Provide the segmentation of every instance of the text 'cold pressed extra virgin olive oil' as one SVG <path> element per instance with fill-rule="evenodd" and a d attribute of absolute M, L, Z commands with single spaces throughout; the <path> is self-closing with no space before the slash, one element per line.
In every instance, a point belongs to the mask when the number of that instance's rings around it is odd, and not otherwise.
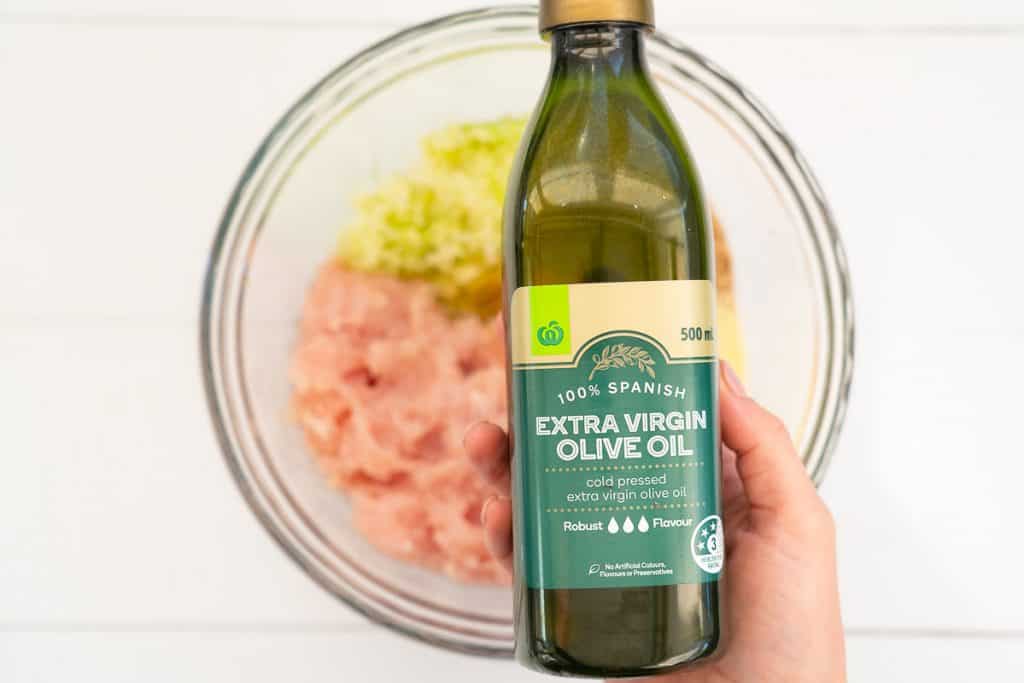
<path fill-rule="evenodd" d="M 551 42 L 552 63 L 546 87 L 524 137 L 506 200 L 504 244 L 516 561 L 516 652 L 526 666 L 557 674 L 622 677 L 659 673 L 710 657 L 720 644 L 719 580 L 725 558 L 721 515 L 712 231 L 709 214 L 689 152 L 646 67 L 643 43 L 654 21 L 650 0 L 542 0 L 540 29 Z"/>

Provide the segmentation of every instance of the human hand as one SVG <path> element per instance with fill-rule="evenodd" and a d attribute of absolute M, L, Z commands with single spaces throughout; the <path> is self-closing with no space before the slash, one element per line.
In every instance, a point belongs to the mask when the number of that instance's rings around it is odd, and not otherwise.
<path fill-rule="evenodd" d="M 832 517 L 806 473 L 783 423 L 748 397 L 736 375 L 723 360 L 720 377 L 720 414 L 723 442 L 723 516 L 726 544 L 726 572 L 722 579 L 727 639 L 721 656 L 705 664 L 655 679 L 660 683 L 771 683 L 777 681 L 804 683 L 840 683 L 845 681 L 845 657 L 836 572 L 835 529 Z M 481 515 L 488 545 L 494 556 L 512 570 L 512 504 L 507 494 L 510 484 L 508 435 L 491 423 L 478 423 L 468 430 L 465 441 L 468 456 L 485 479 L 501 492 L 486 502 Z"/>

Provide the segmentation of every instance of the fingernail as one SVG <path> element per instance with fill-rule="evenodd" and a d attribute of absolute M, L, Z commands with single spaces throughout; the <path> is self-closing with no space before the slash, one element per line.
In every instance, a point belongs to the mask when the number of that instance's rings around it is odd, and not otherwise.
<path fill-rule="evenodd" d="M 487 512 L 492 503 L 494 502 L 495 498 L 492 496 L 486 499 L 481 509 L 480 516 L 480 520 L 481 524 L 485 524 L 485 521 L 487 516 Z"/>
<path fill-rule="evenodd" d="M 726 384 L 731 392 L 741 397 L 746 397 L 747 393 L 741 381 L 728 362 L 721 359 L 722 374 Z"/>

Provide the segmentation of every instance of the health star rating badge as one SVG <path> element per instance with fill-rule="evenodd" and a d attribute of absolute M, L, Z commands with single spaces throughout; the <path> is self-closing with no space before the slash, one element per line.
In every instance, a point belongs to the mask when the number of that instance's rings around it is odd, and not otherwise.
<path fill-rule="evenodd" d="M 724 538 L 721 526 L 721 519 L 716 515 L 712 515 L 703 519 L 694 530 L 691 539 L 691 553 L 695 562 L 701 569 L 710 574 L 717 574 L 721 571 L 724 561 Z"/>

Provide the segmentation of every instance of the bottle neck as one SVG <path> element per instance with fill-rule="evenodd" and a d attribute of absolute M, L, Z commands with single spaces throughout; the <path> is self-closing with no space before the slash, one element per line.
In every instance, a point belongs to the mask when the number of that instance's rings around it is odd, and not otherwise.
<path fill-rule="evenodd" d="M 646 78 L 647 74 L 644 47 L 645 27 L 639 24 L 629 23 L 604 22 L 570 25 L 553 29 L 551 36 L 552 63 L 551 76 L 553 80 L 577 80 L 625 78 Z"/>

